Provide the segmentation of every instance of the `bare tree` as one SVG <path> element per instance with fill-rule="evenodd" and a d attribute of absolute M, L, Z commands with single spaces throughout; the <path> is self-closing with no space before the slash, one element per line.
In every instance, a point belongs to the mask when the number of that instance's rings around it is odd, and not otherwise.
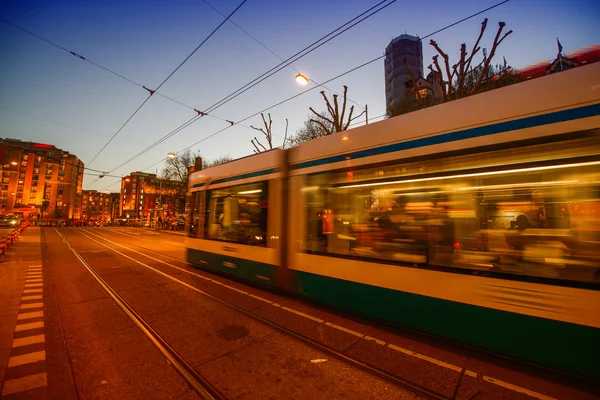
<path fill-rule="evenodd" d="M 254 147 L 254 153 L 258 153 L 269 150 L 273 149 L 272 140 L 272 120 L 269 112 L 268 115 L 269 121 L 268 125 L 263 113 L 260 113 L 264 124 L 264 128 L 257 128 L 251 125 L 250 127 L 258 131 L 262 132 L 266 139 L 268 148 L 266 147 L 255 137 L 251 141 Z M 283 143 L 284 148 L 286 143 L 287 138 L 288 126 L 288 119 L 286 119 L 286 128 Z"/>
<path fill-rule="evenodd" d="M 311 115 L 308 115 L 306 120 L 304 122 L 303 126 L 298 129 L 295 134 L 288 138 L 286 142 L 286 146 L 293 147 L 298 145 L 304 142 L 324 136 L 328 135 L 327 131 L 328 132 L 332 132 L 334 126 L 325 121 L 328 129 L 324 129 L 321 125 L 314 123 Z M 326 117 L 327 113 L 322 112 L 323 117 Z"/>
<path fill-rule="evenodd" d="M 365 111 L 353 119 L 352 116 L 354 110 L 354 106 L 351 106 L 349 112 L 347 121 L 344 121 L 347 101 L 347 93 L 348 87 L 344 85 L 343 103 L 340 111 L 337 94 L 333 94 L 333 106 L 325 94 L 325 90 L 320 92 L 324 99 L 326 104 L 329 116 L 323 113 L 318 113 L 311 107 L 308 108 L 316 115 L 317 119 L 311 119 L 310 121 L 321 126 L 324 132 L 328 135 L 346 130 L 347 130 L 351 122 L 355 119 L 363 115 Z"/>
<path fill-rule="evenodd" d="M 441 81 L 443 101 L 446 101 L 466 96 L 478 92 L 489 73 L 491 62 L 496 52 L 497 48 L 504 39 L 514 31 L 508 31 L 501 37 L 502 32 L 506 24 L 503 21 L 498 23 L 499 27 L 493 42 L 490 54 L 483 61 L 480 68 L 471 69 L 473 58 L 481 48 L 479 44 L 487 26 L 488 21 L 486 17 L 481 25 L 480 33 L 469 55 L 466 50 L 466 44 L 461 44 L 459 62 L 450 67 L 449 57 L 438 45 L 436 41 L 430 39 L 430 44 L 436 49 L 439 54 L 432 57 L 435 71 L 431 64 L 427 67 L 433 72 L 434 71 L 439 74 Z M 445 70 L 443 72 L 438 60 L 439 55 L 443 58 Z M 478 73 L 474 79 L 473 75 L 474 71 Z"/>

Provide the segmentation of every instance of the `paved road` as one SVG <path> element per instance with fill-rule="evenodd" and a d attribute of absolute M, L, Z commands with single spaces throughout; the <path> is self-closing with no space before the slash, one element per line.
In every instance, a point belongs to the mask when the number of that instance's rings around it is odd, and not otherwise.
<path fill-rule="evenodd" d="M 483 399 L 557 398 L 570 399 L 594 399 L 599 391 L 597 386 L 416 334 L 355 317 L 279 294 L 249 286 L 190 267 L 184 260 L 184 237 L 145 229 L 144 228 L 46 228 L 42 230 L 46 331 L 47 363 L 54 365 L 55 373 L 48 373 L 48 393 L 61 393 L 61 398 L 91 398 L 129 399 L 197 398 L 195 394 L 111 299 L 67 246 L 66 242 L 125 300 L 197 371 L 229 398 L 319 399 L 346 398 L 432 398 Z M 408 385 L 397 385 L 380 378 L 216 300 L 206 294 L 230 303 L 239 308 L 404 380 Z"/>

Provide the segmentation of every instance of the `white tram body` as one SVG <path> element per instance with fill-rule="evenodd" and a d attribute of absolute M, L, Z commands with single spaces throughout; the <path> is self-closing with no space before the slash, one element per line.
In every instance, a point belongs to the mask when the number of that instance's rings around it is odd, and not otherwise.
<path fill-rule="evenodd" d="M 354 312 L 456 341 L 593 379 L 600 379 L 595 360 L 600 358 L 600 158 L 600 63 L 590 65 L 479 94 L 310 141 L 289 150 L 274 150 L 193 173 L 189 184 L 194 206 L 194 225 L 187 243 L 189 260 L 199 266 L 288 290 Z"/>

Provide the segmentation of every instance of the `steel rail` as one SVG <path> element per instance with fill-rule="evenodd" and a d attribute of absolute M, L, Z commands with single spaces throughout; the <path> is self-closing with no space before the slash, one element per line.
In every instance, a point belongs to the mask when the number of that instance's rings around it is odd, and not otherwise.
<path fill-rule="evenodd" d="M 315 348 L 331 356 L 335 357 L 397 385 L 415 391 L 429 398 L 439 400 L 449 400 L 452 399 L 414 383 L 358 360 L 287 328 L 258 316 L 229 302 L 212 295 L 201 290 L 166 273 L 148 265 L 113 248 L 83 233 L 78 232 L 83 236 L 110 250 L 183 286 L 229 307 L 261 323 L 306 343 Z M 199 276 L 199 274 L 174 266 L 163 261 L 128 248 L 127 247 L 96 234 L 91 234 L 104 240 L 120 246 L 183 272 L 193 275 Z"/>
<path fill-rule="evenodd" d="M 85 260 L 59 231 L 55 228 L 56 233 L 60 236 L 69 249 L 84 266 L 92 276 L 133 322 L 151 342 L 163 355 L 173 367 L 199 396 L 204 400 L 225 400 L 226 398 L 203 377 L 176 352 L 124 299 L 110 287 L 96 271 Z"/>

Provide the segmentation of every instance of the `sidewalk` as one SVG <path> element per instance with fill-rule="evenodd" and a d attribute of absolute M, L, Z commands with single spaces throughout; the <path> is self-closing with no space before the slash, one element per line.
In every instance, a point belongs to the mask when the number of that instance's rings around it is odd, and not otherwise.
<path fill-rule="evenodd" d="M 47 382 L 43 306 L 42 252 L 41 245 L 41 228 L 29 226 L 0 260 L 0 399 L 45 399 Z"/>

